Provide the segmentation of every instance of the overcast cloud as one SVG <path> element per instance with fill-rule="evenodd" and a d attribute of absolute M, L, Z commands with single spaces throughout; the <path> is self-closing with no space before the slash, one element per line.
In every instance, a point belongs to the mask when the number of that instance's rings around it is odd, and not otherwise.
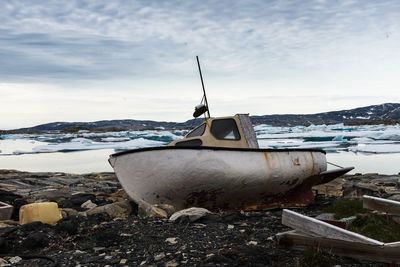
<path fill-rule="evenodd" d="M 212 114 L 215 116 L 246 112 L 256 115 L 279 113 L 310 113 L 349 108 L 386 102 L 400 102 L 398 67 L 400 63 L 400 1 L 345 0 L 331 1 L 155 1 L 12 1 L 2 0 L 0 5 L 0 111 L 2 115 L 0 129 L 22 127 L 54 121 L 85 121 L 123 118 L 180 121 L 190 119 L 192 108 L 202 98 L 195 57 L 200 56 Z"/>

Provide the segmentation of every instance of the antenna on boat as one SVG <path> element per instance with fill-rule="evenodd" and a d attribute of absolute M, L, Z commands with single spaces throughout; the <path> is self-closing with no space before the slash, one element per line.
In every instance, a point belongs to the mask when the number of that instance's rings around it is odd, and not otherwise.
<path fill-rule="evenodd" d="M 196 56 L 196 58 L 198 66 L 200 76 L 203 92 L 203 98 L 201 102 L 205 101 L 205 105 L 203 104 L 198 105 L 195 107 L 195 111 L 192 115 L 196 118 L 206 112 L 208 113 L 208 117 L 210 118 L 210 115 L 209 108 L 204 85 L 202 74 L 201 70 L 198 56 Z"/>

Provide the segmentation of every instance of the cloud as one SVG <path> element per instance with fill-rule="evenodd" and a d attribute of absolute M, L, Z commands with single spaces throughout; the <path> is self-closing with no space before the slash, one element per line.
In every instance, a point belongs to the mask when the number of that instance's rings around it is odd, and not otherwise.
<path fill-rule="evenodd" d="M 380 34 L 383 39 L 387 32 L 393 32 L 400 24 L 397 19 L 399 3 L 395 1 L 386 1 L 378 4 L 373 1 L 339 1 L 335 2 L 313 1 L 270 1 L 266 2 L 252 1 L 229 3 L 222 1 L 177 1 L 163 2 L 121 1 L 88 3 L 81 1 L 50 1 L 45 6 L 38 2 L 10 1 L 3 10 L 1 25 L 2 60 L 16 59 L 6 71 L 0 73 L 4 79 L 19 69 L 22 76 L 45 76 L 46 72 L 51 77 L 70 78 L 73 74 L 80 78 L 98 79 L 102 76 L 105 80 L 111 75 L 143 75 L 151 69 L 158 72 L 162 75 L 170 71 L 182 71 L 188 59 L 193 60 L 193 54 L 200 54 L 212 72 L 232 74 L 239 72 L 252 73 L 264 73 L 263 69 L 288 69 L 289 65 L 293 68 L 322 68 L 329 64 L 336 64 L 360 59 L 353 52 L 360 47 L 359 52 L 366 53 L 374 39 Z M 43 68 L 39 74 L 33 69 Z"/>
<path fill-rule="evenodd" d="M 362 95 L 396 95 L 400 82 L 397 69 L 400 63 L 400 19 L 400 2 L 395 0 L 379 1 L 366 0 L 352 1 L 348 0 L 328 1 L 319 0 L 225 1 L 210 0 L 204 1 L 81 1 L 77 0 L 65 1 L 48 0 L 46 4 L 36 1 L 11 0 L 0 3 L 0 83 L 21 84 L 27 88 L 32 84 L 55 85 L 52 90 L 70 92 L 103 94 L 108 90 L 112 90 L 116 96 L 147 93 L 145 102 L 151 103 L 152 97 L 174 95 L 180 90 L 188 99 L 197 98 L 198 78 L 195 56 L 199 54 L 206 85 L 210 90 L 210 101 L 224 97 L 236 102 L 249 96 L 284 95 Z M 253 102 L 258 114 L 270 103 Z M 5 95 L 12 90 L 1 87 L 1 93 Z M 31 87 L 34 93 L 38 87 Z"/>

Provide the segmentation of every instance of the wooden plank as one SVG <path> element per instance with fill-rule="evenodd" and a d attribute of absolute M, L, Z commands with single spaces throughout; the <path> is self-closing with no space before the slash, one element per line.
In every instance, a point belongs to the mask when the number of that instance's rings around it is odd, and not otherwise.
<path fill-rule="evenodd" d="M 6 203 L 0 201 L 0 221 L 3 220 L 9 220 L 11 217 L 13 210 L 13 206 Z"/>
<path fill-rule="evenodd" d="M 362 243 L 351 241 L 338 240 L 321 237 L 314 237 L 294 231 L 287 232 L 276 234 L 276 247 L 299 250 L 307 250 L 312 247 L 316 247 L 324 249 L 336 255 L 368 260 L 372 261 L 390 263 L 395 264 L 400 262 L 400 249 L 397 247 L 389 247 L 381 245 L 369 244 Z"/>
<path fill-rule="evenodd" d="M 397 242 L 385 243 L 384 246 L 387 247 L 400 248 L 400 243 L 398 240 Z M 400 249 L 399 252 L 400 254 Z"/>
<path fill-rule="evenodd" d="M 282 224 L 283 224 L 297 230 L 315 237 L 322 237 L 332 239 L 363 243 L 366 244 L 383 245 L 384 243 L 344 229 L 335 226 L 319 220 L 314 218 L 309 217 L 295 212 L 290 210 L 284 209 L 282 215 Z"/>
<path fill-rule="evenodd" d="M 363 197 L 363 207 L 368 209 L 375 210 L 388 213 L 389 214 L 396 215 L 400 215 L 400 202 L 381 198 L 365 195 Z"/>

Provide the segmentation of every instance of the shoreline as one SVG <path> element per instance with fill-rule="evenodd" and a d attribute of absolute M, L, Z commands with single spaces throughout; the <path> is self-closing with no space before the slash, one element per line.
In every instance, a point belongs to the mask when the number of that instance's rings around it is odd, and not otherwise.
<path fill-rule="evenodd" d="M 119 264 L 130 266 L 148 265 L 157 266 L 213 266 L 217 265 L 228 266 L 236 265 L 253 266 L 297 266 L 304 252 L 275 248 L 274 235 L 291 229 L 281 224 L 282 209 L 246 212 L 236 211 L 216 213 L 204 220 L 191 223 L 186 221 L 172 222 L 165 218 L 154 216 L 146 219 L 138 215 L 138 206 L 132 202 L 122 189 L 113 172 L 104 172 L 81 174 L 72 174 L 60 172 L 24 172 L 0 169 L 0 201 L 12 203 L 17 208 L 25 203 L 44 201 L 55 201 L 62 209 L 64 218 L 54 226 L 35 222 L 23 225 L 4 221 L 0 228 L 0 247 L 1 253 L 15 254 L 22 253 L 45 255 L 57 260 L 60 266 L 80 265 L 89 266 L 102 266 Z M 346 175 L 327 184 L 315 187 L 316 203 L 305 207 L 297 207 L 296 211 L 309 216 L 315 216 L 335 200 L 345 197 L 355 197 L 365 194 L 390 197 L 400 197 L 400 175 L 365 174 L 367 175 Z M 118 204 L 122 209 L 118 214 L 104 212 L 92 213 L 82 207 L 83 203 L 89 201 L 99 207 Z M 49 263 L 45 259 L 21 260 L 22 266 L 31 264 L 42 265 Z M 373 266 L 377 263 L 353 261 L 352 266 Z M 14 212 L 12 219 L 17 220 L 17 214 Z"/>

